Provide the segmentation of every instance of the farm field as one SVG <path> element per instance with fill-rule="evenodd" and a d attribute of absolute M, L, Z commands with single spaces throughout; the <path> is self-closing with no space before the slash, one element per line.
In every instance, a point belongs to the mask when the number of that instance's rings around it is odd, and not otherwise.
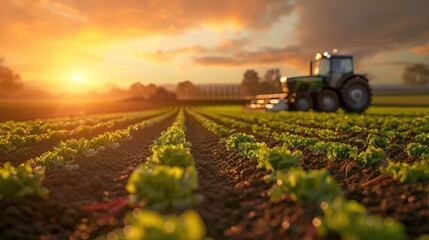
<path fill-rule="evenodd" d="M 429 107 L 371 107 L 363 114 L 304 112 L 251 112 L 238 105 L 225 106 L 161 107 L 135 112 L 108 113 L 66 117 L 54 117 L 21 121 L 0 121 L 0 237 L 5 239 L 202 239 L 428 239 L 429 230 Z"/>

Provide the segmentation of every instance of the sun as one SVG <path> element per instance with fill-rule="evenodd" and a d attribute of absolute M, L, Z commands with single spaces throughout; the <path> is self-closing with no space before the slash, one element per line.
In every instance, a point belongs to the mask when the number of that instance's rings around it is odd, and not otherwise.
<path fill-rule="evenodd" d="M 76 74 L 72 76 L 71 80 L 75 82 L 82 82 L 83 80 L 82 76 L 80 74 Z"/>

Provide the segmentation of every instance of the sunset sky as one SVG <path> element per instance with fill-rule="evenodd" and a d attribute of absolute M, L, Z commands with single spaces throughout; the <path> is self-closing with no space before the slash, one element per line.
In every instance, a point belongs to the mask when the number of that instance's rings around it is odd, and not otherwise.
<path fill-rule="evenodd" d="M 256 69 L 261 77 L 269 68 L 280 68 L 282 73 L 287 76 L 307 74 L 309 58 L 319 51 L 329 51 L 336 48 L 342 53 L 355 55 L 357 72 L 369 74 L 372 84 L 397 84 L 402 82 L 402 74 L 405 67 L 415 63 L 429 64 L 429 0 L 376 0 L 372 1 L 338 0 L 212 0 L 102 0 L 0 0 L 0 58 L 4 58 L 4 65 L 20 74 L 25 86 L 39 87 L 54 93 L 64 91 L 79 92 L 109 84 L 126 87 L 134 82 L 162 84 L 175 84 L 186 79 L 196 83 L 240 83 L 245 69 Z"/>

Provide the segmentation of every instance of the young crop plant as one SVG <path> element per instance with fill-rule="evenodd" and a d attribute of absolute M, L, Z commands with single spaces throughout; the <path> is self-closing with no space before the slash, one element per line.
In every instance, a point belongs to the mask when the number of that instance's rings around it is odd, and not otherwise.
<path fill-rule="evenodd" d="M 253 124 L 251 128 L 252 128 L 252 131 L 256 134 L 263 136 L 269 136 L 271 131 L 271 128 L 268 127 L 264 125 Z"/>
<path fill-rule="evenodd" d="M 258 159 L 259 167 L 264 168 L 272 172 L 279 170 L 285 170 L 295 166 L 301 160 L 302 156 L 302 151 L 296 151 L 292 153 L 286 148 L 282 147 L 278 147 L 270 148 L 264 147 L 259 149 L 258 154 Z"/>
<path fill-rule="evenodd" d="M 312 146 L 321 141 L 316 138 L 313 138 L 305 137 L 285 132 L 286 133 L 277 134 L 279 133 L 274 133 L 272 134 L 273 138 L 279 141 L 283 142 L 285 147 L 291 147 L 308 146 Z"/>
<path fill-rule="evenodd" d="M 386 153 L 383 149 L 372 146 L 370 146 L 365 150 L 367 151 L 360 152 L 356 157 L 356 161 L 358 162 L 365 167 L 379 162 L 384 159 L 385 159 L 386 155 Z"/>
<path fill-rule="evenodd" d="M 423 145 L 429 145 L 429 133 L 421 133 L 423 134 L 416 135 L 415 138 L 416 142 Z"/>
<path fill-rule="evenodd" d="M 381 172 L 390 175 L 394 179 L 403 183 L 408 182 L 406 183 L 411 183 L 429 181 L 429 165 L 428 160 L 424 159 L 425 160 L 418 161 L 411 164 L 406 163 L 402 162 L 398 162 L 388 161 L 388 166 L 380 168 Z"/>
<path fill-rule="evenodd" d="M 254 136 L 243 133 L 233 133 L 233 134 L 223 140 L 225 143 L 226 147 L 228 151 L 232 151 L 238 148 L 239 148 L 240 144 L 246 143 L 249 142 L 256 142 L 256 140 Z"/>
<path fill-rule="evenodd" d="M 164 210 L 172 207 L 181 208 L 198 203 L 202 197 L 194 193 L 198 188 L 197 173 L 194 166 L 185 168 L 177 167 L 172 167 L 164 165 L 153 165 L 155 166 L 140 165 L 130 176 L 125 189 L 130 193 L 130 204 L 140 206 L 153 210 Z"/>
<path fill-rule="evenodd" d="M 327 171 L 323 170 L 312 170 L 306 171 L 301 168 L 291 168 L 286 172 L 277 172 L 276 176 L 277 180 L 269 191 L 271 201 L 278 201 L 283 200 L 287 194 L 295 201 L 314 201 L 319 203 L 323 201 L 332 201 L 335 197 L 343 195 L 342 191 L 338 184 L 333 180 Z"/>
<path fill-rule="evenodd" d="M 0 201 L 6 198 L 14 197 L 19 198 L 27 196 L 44 196 L 48 194 L 48 190 L 40 185 L 45 177 L 44 169 L 40 167 L 33 167 L 31 163 L 27 162 L 23 163 L 17 167 L 11 166 L 10 162 L 6 162 L 0 169 Z"/>
<path fill-rule="evenodd" d="M 323 144 L 325 144 L 325 150 L 327 154 L 328 159 L 333 161 L 337 161 L 355 157 L 357 153 L 357 147 L 346 144 L 344 144 L 337 142 L 328 142 Z"/>
<path fill-rule="evenodd" d="M 239 148 L 240 152 L 236 155 L 239 156 L 244 156 L 251 160 L 253 162 L 259 161 L 258 160 L 261 148 L 262 149 L 267 148 L 267 146 L 265 142 L 244 142 L 239 145 Z"/>
<path fill-rule="evenodd" d="M 405 233 L 404 226 L 399 222 L 389 217 L 384 219 L 380 216 L 376 215 L 372 215 L 367 212 L 364 206 L 353 200 L 347 201 L 342 197 L 338 197 L 333 201 L 326 201 L 321 203 L 321 207 L 324 214 L 323 217 L 317 217 L 313 220 L 313 224 L 316 228 L 320 236 L 325 237 L 331 236 L 332 237 L 336 235 L 345 240 L 355 240 L 359 239 L 372 240 L 386 239 L 393 240 L 405 240 Z"/>
<path fill-rule="evenodd" d="M 132 212 L 128 213 L 124 221 L 126 227 L 116 229 L 98 240 L 105 239 L 109 240 L 113 239 L 118 240 L 201 240 L 205 239 L 206 233 L 206 228 L 201 218 L 197 212 L 192 210 L 188 210 L 178 216 L 174 215 L 162 215 L 157 212 L 136 208 Z"/>
<path fill-rule="evenodd" d="M 164 146 L 159 149 L 154 151 L 153 154 L 150 159 L 152 163 L 163 165 L 174 166 L 185 168 L 194 165 L 194 161 L 189 148 L 184 147 L 181 143 L 177 145 L 168 145 Z"/>
<path fill-rule="evenodd" d="M 406 150 L 405 150 L 409 156 L 415 156 L 419 157 L 424 156 L 428 156 L 429 154 L 429 147 L 428 145 L 424 145 L 414 142 L 413 143 L 409 143 L 406 147 Z"/>
<path fill-rule="evenodd" d="M 387 138 L 381 137 L 377 135 L 373 134 L 369 134 L 367 138 L 367 142 L 369 146 L 372 146 L 380 148 L 384 148 L 388 146 L 389 144 L 389 140 Z"/>

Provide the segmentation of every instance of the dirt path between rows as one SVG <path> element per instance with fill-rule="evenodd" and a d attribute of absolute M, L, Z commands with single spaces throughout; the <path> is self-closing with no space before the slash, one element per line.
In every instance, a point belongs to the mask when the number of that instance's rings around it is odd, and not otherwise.
<path fill-rule="evenodd" d="M 133 139 L 121 142 L 118 149 L 108 149 L 90 159 L 78 159 L 79 169 L 71 171 L 61 170 L 57 171 L 45 185 L 51 193 L 44 199 L 39 198 L 7 199 L 0 201 L 0 234 L 2 239 L 69 239 L 70 235 L 74 239 L 91 239 L 120 224 L 119 217 L 101 218 L 103 221 L 96 217 L 94 212 L 88 212 L 80 210 L 82 205 L 94 203 L 103 203 L 128 196 L 125 188 L 129 174 L 150 155 L 149 146 L 160 134 L 164 130 L 173 123 L 174 115 L 167 119 L 148 128 L 140 130 L 133 135 Z"/>
<path fill-rule="evenodd" d="M 186 115 L 187 135 L 187 140 L 193 144 L 191 149 L 199 175 L 199 190 L 205 200 L 195 208 L 201 215 L 207 227 L 208 235 L 216 239 L 299 239 L 303 237 L 312 218 L 305 213 L 305 205 L 293 203 L 291 200 L 282 202 L 278 204 L 270 202 L 266 192 L 270 186 L 263 181 L 263 177 L 268 173 L 257 168 L 256 164 L 243 157 L 233 157 L 236 152 L 227 152 L 223 144 L 219 144 L 219 138 L 208 131 L 190 115 Z M 295 227 L 288 226 L 296 223 Z"/>

